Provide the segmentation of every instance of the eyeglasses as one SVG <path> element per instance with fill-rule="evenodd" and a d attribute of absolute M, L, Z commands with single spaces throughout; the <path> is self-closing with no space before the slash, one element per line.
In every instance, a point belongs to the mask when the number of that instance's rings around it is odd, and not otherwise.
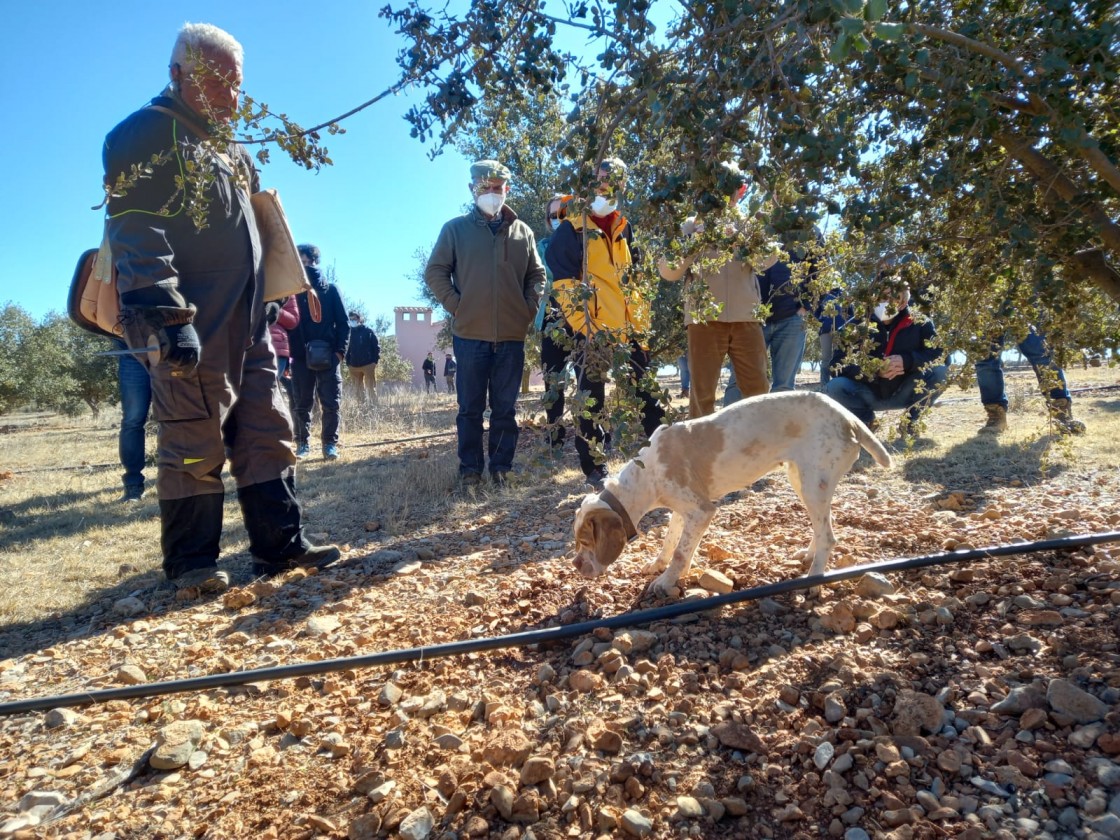
<path fill-rule="evenodd" d="M 565 216 L 561 213 L 549 213 L 547 216 L 547 220 L 561 219 Z"/>

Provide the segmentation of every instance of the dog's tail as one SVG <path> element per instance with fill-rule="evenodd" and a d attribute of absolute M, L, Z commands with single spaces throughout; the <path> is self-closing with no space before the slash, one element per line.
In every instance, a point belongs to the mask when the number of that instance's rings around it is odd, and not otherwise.
<path fill-rule="evenodd" d="M 890 454 L 883 444 L 871 430 L 858 418 L 852 415 L 851 420 L 856 431 L 860 444 L 874 459 L 880 466 L 887 467 L 892 466 L 892 459 Z"/>

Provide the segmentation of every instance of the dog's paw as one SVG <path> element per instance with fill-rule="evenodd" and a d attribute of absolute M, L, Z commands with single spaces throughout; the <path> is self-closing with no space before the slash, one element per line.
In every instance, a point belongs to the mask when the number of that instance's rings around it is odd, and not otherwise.
<path fill-rule="evenodd" d="M 677 585 L 677 579 L 663 574 L 651 582 L 647 590 L 649 594 L 655 597 L 679 597 L 680 591 Z"/>
<path fill-rule="evenodd" d="M 798 566 L 799 569 L 804 573 L 808 567 L 810 562 L 810 557 L 808 548 L 802 548 L 792 553 L 791 558 Z"/>

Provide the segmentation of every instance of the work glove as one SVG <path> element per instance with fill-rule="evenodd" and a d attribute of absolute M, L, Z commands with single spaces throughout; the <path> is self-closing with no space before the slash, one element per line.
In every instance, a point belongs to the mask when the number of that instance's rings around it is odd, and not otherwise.
<path fill-rule="evenodd" d="M 151 348 L 148 353 L 150 363 L 167 363 L 171 369 L 171 375 L 178 377 L 191 375 L 197 367 L 201 353 L 201 343 L 192 322 L 197 308 L 191 305 L 186 307 L 134 306 L 122 309 L 121 322 L 125 332 L 125 339 L 131 349 Z"/>
<path fill-rule="evenodd" d="M 166 362 L 172 369 L 172 376 L 188 376 L 194 372 L 200 360 L 201 352 L 201 343 L 193 324 L 166 325 L 158 336 L 161 350 L 161 361 Z"/>

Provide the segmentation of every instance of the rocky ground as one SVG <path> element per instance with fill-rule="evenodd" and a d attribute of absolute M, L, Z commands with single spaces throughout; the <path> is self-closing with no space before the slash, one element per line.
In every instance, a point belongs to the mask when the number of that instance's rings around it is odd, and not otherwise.
<path fill-rule="evenodd" d="M 412 838 L 755 837 L 790 838 L 1120 838 L 1120 544 L 1070 552 L 1034 554 L 839 583 L 810 598 L 805 591 L 537 647 L 504 649 L 206 691 L 0 718 L 0 835 L 18 837 Z M 652 514 L 610 578 L 584 582 L 570 570 L 570 528 L 581 489 L 573 485 L 533 493 L 522 487 L 493 491 L 488 514 L 463 526 L 440 523 L 405 540 L 357 528 L 341 564 L 322 573 L 240 585 L 216 600 L 185 600 L 162 588 L 141 590 L 65 627 L 45 624 L 19 656 L 0 661 L 0 701 L 418 647 L 571 623 L 671 602 L 647 599 L 638 567 L 656 551 L 668 519 Z M 1066 471 L 1058 481 L 992 490 L 921 493 L 869 466 L 848 476 L 834 503 L 840 566 L 966 547 L 1120 529 L 1115 466 Z M 723 504 L 679 596 L 690 598 L 795 576 L 808 532 L 803 510 L 779 474 Z"/>

